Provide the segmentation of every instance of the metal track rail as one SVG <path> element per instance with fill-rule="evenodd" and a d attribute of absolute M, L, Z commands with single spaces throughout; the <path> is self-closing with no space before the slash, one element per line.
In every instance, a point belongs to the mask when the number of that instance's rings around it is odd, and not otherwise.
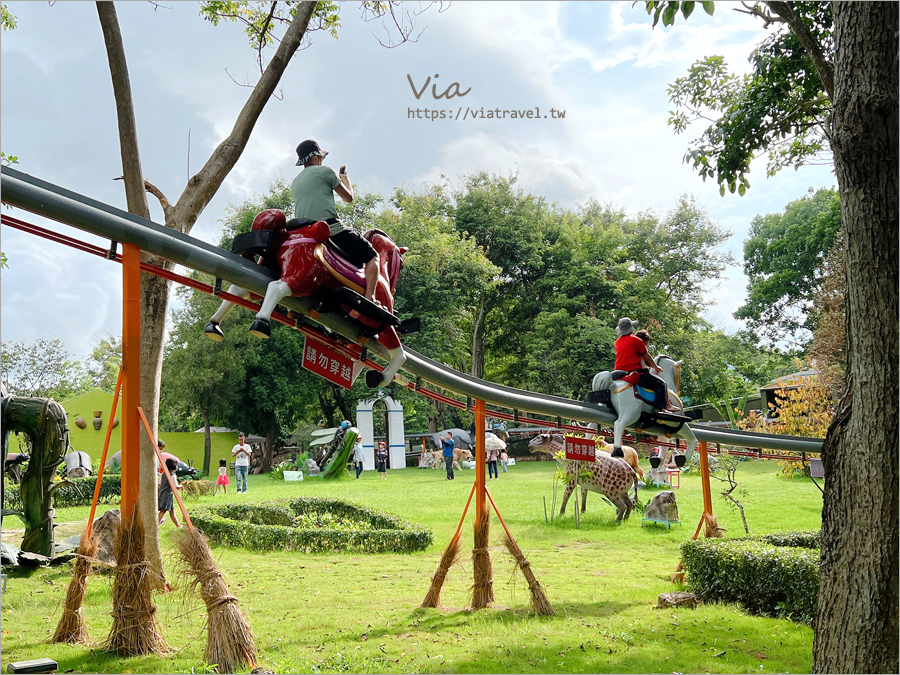
<path fill-rule="evenodd" d="M 264 295 L 268 283 L 276 278 L 273 273 L 234 254 L 184 234 L 5 166 L 0 169 L 3 202 L 113 241 L 135 244 L 144 250 L 190 268 L 236 284 L 259 295 Z M 614 415 L 591 404 L 504 386 L 469 376 L 407 348 L 407 360 L 402 369 L 409 374 L 460 395 L 485 401 L 489 405 L 535 413 L 568 420 L 577 420 L 609 425 L 615 421 Z M 816 439 L 726 430 L 693 424 L 692 428 L 699 440 L 738 446 L 797 452 L 820 452 L 822 440 Z M 341 316 L 317 313 L 311 300 L 293 297 L 285 299 L 281 304 L 312 318 L 318 323 L 357 344 L 365 344 L 370 352 L 380 357 L 386 357 L 383 347 L 366 339 L 355 322 Z"/>

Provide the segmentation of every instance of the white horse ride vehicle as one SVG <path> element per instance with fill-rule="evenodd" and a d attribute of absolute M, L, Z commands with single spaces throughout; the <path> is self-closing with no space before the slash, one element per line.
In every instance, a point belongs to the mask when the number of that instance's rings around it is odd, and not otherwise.
<path fill-rule="evenodd" d="M 599 372 L 593 378 L 592 391 L 587 394 L 586 402 L 608 406 L 615 414 L 613 456 L 622 456 L 622 436 L 626 428 L 649 434 L 680 438 L 686 441 L 687 447 L 684 455 L 675 455 L 676 464 L 682 466 L 689 461 L 699 442 L 687 423 L 690 418 L 684 415 L 683 405 L 678 395 L 680 384 L 680 362 L 666 355 L 660 355 L 654 360 L 662 371 L 661 377 L 667 383 L 669 404 L 679 409 L 680 413 L 658 411 L 653 407 L 654 393 L 638 384 L 633 385 L 622 379 L 628 373 L 620 370 Z"/>

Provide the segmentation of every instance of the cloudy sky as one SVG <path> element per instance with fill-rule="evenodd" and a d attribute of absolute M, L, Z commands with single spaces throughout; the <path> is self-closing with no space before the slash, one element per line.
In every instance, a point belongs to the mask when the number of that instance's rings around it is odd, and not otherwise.
<path fill-rule="evenodd" d="M 358 3 L 343 3 L 339 40 L 315 32 L 311 46 L 297 55 L 282 81 L 281 98 L 269 102 L 240 161 L 191 233 L 207 241 L 218 240 L 224 208 L 266 188 L 272 178 L 295 176 L 295 145 L 305 137 L 317 138 L 329 154 L 330 165 L 346 164 L 357 190 L 388 193 L 396 186 L 418 189 L 445 176 L 453 182 L 477 170 L 518 174 L 522 188 L 571 208 L 592 197 L 634 213 L 651 210 L 663 216 L 683 193 L 694 195 L 713 220 L 734 233 L 726 245 L 738 260 L 753 216 L 778 211 L 811 188 L 836 184 L 829 167 L 808 167 L 766 179 L 764 159 L 754 165 L 748 195 L 719 197 L 717 185 L 703 182 L 682 160 L 687 144 L 700 130 L 676 137 L 669 126 L 666 88 L 698 58 L 719 53 L 736 69 L 746 70 L 749 51 L 766 35 L 759 22 L 732 10 L 740 4 L 720 2 L 713 18 L 698 9 L 687 23 L 653 30 L 646 12 L 628 2 L 456 3 L 439 12 L 434 6 L 418 18 L 419 40 L 389 50 L 378 44 L 388 36 L 379 21 L 363 22 Z M 0 48 L 0 126 L 3 152 L 19 157 L 18 169 L 92 198 L 125 208 L 120 162 L 112 88 L 96 10 L 92 2 L 12 2 L 5 3 L 18 19 L 18 28 L 3 33 Z M 199 17 L 196 2 L 162 2 L 157 9 L 145 1 L 117 4 L 134 94 L 144 174 L 173 200 L 229 130 L 249 90 L 234 82 L 256 82 L 255 55 L 238 25 L 213 26 Z M 59 337 L 75 358 L 84 358 L 101 336 L 121 330 L 121 275 L 119 266 L 4 227 L 0 233 L 10 267 L 2 272 L 0 327 L 3 341 Z M 730 333 L 740 327 L 731 315 L 743 301 L 746 282 L 738 265 L 709 294 L 708 319 Z M 540 110 L 540 119 L 464 119 L 466 110 Z M 459 119 L 413 119 L 416 110 L 461 111 Z M 455 83 L 466 96 L 435 100 Z M 88 235 L 54 224 L 54 228 L 100 243 Z M 161 221 L 161 210 L 151 198 L 153 220 Z M 17 212 L 26 220 L 45 225 L 39 218 Z M 553 120 L 551 109 L 566 114 Z"/>

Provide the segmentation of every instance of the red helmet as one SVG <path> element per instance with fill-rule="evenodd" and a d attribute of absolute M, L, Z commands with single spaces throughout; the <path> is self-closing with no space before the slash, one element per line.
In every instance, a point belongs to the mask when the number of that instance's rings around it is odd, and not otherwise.
<path fill-rule="evenodd" d="M 250 231 L 284 229 L 286 226 L 286 218 L 283 211 L 276 209 L 268 209 L 258 213 L 255 218 Z"/>

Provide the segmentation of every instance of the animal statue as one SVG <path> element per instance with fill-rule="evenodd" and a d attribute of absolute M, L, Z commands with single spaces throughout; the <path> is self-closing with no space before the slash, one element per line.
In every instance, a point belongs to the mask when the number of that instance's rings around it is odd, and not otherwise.
<path fill-rule="evenodd" d="M 14 484 L 19 484 L 22 478 L 21 471 L 21 466 L 29 460 L 29 455 L 25 453 L 8 453 L 4 463 L 3 472 L 11 479 Z"/>
<path fill-rule="evenodd" d="M 453 468 L 456 469 L 462 470 L 460 463 L 462 461 L 473 461 L 473 455 L 469 449 L 459 448 L 454 448 Z"/>
<path fill-rule="evenodd" d="M 460 462 L 473 460 L 473 455 L 469 449 L 455 447 L 453 451 L 453 461 L 452 465 L 454 469 L 463 470 Z M 445 465 L 442 450 L 436 450 L 431 453 L 433 457 L 433 463 L 432 467 L 436 469 L 444 469 Z"/>
<path fill-rule="evenodd" d="M 617 509 L 616 523 L 628 518 L 633 507 L 632 501 L 628 493 L 631 486 L 637 479 L 633 470 L 622 458 L 612 457 L 601 451 L 597 455 L 594 463 L 568 461 L 560 462 L 566 470 L 567 480 L 559 514 L 564 515 L 567 502 L 576 485 L 576 464 L 578 469 L 587 469 L 590 473 L 589 477 L 582 475 L 578 481 L 582 488 L 582 497 L 581 514 L 586 510 L 587 490 L 603 494 Z"/>
<path fill-rule="evenodd" d="M 617 457 L 622 450 L 622 437 L 626 428 L 638 429 L 645 433 L 656 435 L 674 436 L 686 440 L 687 446 L 683 460 L 688 463 L 698 443 L 697 439 L 687 422 L 689 418 L 683 415 L 656 411 L 651 403 L 641 397 L 644 388 L 622 379 L 628 374 L 624 371 L 602 371 L 595 375 L 592 382 L 592 390 L 586 397 L 587 401 L 610 407 L 617 417 L 614 426 L 614 444 L 613 455 Z M 666 355 L 660 355 L 654 360 L 662 370 L 662 378 L 667 382 L 669 402 L 683 412 L 683 405 L 678 395 L 680 384 L 680 363 Z"/>
<path fill-rule="evenodd" d="M 560 432 L 546 431 L 540 433 L 529 442 L 529 450 L 533 453 L 546 453 L 553 454 L 564 449 L 564 436 Z M 623 459 L 632 467 L 640 479 L 644 477 L 643 471 L 639 465 L 639 456 L 636 450 L 629 446 L 622 446 Z M 595 452 L 604 452 L 611 455 L 612 446 L 606 443 L 604 439 L 599 438 Z M 596 434 L 596 425 L 587 428 L 586 438 L 593 438 Z"/>
<path fill-rule="evenodd" d="M 532 453 L 543 453 L 548 452 L 554 455 L 558 452 L 565 449 L 565 436 L 559 432 L 548 430 L 540 433 L 528 442 L 528 451 Z M 628 475 L 628 486 L 634 485 L 634 503 L 637 503 L 638 495 L 638 471 L 643 478 L 644 473 L 638 463 L 638 455 L 636 450 L 626 445 L 622 448 L 626 456 L 614 458 L 624 460 L 630 471 Z M 601 439 L 594 450 L 594 457 L 597 462 L 606 463 L 607 458 L 612 458 L 611 454 L 602 448 L 613 449 Z M 584 513 L 584 508 L 587 504 L 587 494 L 584 494 L 581 512 Z M 628 508 L 631 509 L 631 498 L 628 498 Z M 592 429 L 596 433 L 596 424 Z M 601 490 L 593 490 L 597 492 L 604 492 Z M 571 486 L 574 490 L 574 481 Z"/>
<path fill-rule="evenodd" d="M 647 506 L 644 513 L 644 517 L 650 520 L 669 522 L 678 522 L 679 518 L 676 498 L 674 492 L 670 490 L 658 492 Z"/>
<path fill-rule="evenodd" d="M 399 273 L 403 266 L 402 256 L 408 249 L 396 245 L 384 231 L 372 228 L 363 234 L 378 254 L 379 276 L 375 293 L 376 304 L 368 302 L 362 297 L 365 287 L 364 271 L 349 264 L 329 242 L 330 228 L 324 221 L 312 222 L 297 218 L 288 222 L 282 210 L 268 209 L 256 215 L 250 233 L 236 236 L 233 249 L 248 259 L 260 256 L 258 263 L 279 274 L 279 279 L 269 282 L 262 304 L 249 330 L 254 336 L 265 339 L 271 335 L 270 321 L 272 313 L 280 301 L 287 297 L 313 297 L 320 300 L 327 311 L 337 308 L 363 324 L 365 334 L 374 335 L 390 356 L 389 364 L 382 373 L 372 370 L 367 373 L 367 384 L 372 387 L 390 383 L 407 358 L 396 331 L 400 323 L 393 314 L 393 298 Z M 204 331 L 206 336 L 216 342 L 225 338 L 219 324 L 235 303 L 225 300 L 211 318 Z M 245 298 L 250 298 L 250 292 L 233 284 L 227 292 Z"/>
<path fill-rule="evenodd" d="M 73 451 L 64 457 L 67 478 L 73 478 L 86 477 L 92 475 L 92 463 L 90 457 L 86 452 L 80 451 Z"/>

